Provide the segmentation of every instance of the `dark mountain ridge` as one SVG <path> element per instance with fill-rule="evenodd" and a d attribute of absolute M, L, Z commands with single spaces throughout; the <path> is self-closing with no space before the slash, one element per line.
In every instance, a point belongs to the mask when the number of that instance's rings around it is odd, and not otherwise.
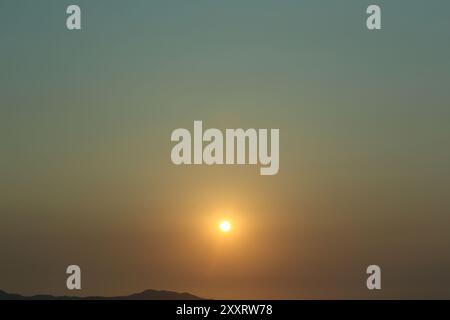
<path fill-rule="evenodd" d="M 24 296 L 17 294 L 11 294 L 0 290 L 0 300 L 202 300 L 202 298 L 193 295 L 185 292 L 181 293 L 169 291 L 159 290 L 146 290 L 140 293 L 133 294 L 125 296 L 104 297 L 100 296 L 77 297 L 75 296 L 62 296 L 42 295 Z"/>

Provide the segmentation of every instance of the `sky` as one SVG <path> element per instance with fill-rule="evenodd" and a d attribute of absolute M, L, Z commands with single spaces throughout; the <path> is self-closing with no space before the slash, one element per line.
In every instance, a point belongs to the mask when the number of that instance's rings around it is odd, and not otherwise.
<path fill-rule="evenodd" d="M 0 290 L 25 294 L 123 295 L 149 289 L 186 291 L 199 296 L 219 299 L 450 298 L 450 233 L 450 125 L 450 2 L 446 1 L 227 0 L 109 1 L 1 0 L 0 13 Z M 202 120 L 204 128 L 280 128 L 280 170 L 276 176 L 261 176 L 256 166 L 175 166 L 170 159 L 172 131 L 177 128 L 193 129 L 193 120 Z M 78 264 L 82 270 L 82 291 L 73 293 L 65 289 L 67 265 Z M 365 25 L 367 5 L 377 3 L 382 8 L 382 31 L 368 31 Z M 82 31 L 66 30 L 66 7 L 74 2 L 81 7 Z M 366 290 L 366 268 L 373 263 L 382 268 L 382 291 Z M 233 233 L 221 235 L 216 225 L 225 216 L 233 222 Z"/>

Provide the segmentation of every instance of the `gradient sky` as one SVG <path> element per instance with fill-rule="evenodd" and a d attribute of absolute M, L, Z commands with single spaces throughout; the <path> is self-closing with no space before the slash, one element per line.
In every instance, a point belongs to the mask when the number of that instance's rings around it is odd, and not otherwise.
<path fill-rule="evenodd" d="M 122 295 L 150 288 L 190 292 L 208 298 L 450 298 L 450 60 L 450 1 L 416 1 L 210 0 L 112 1 L 1 0 L 0 13 L 0 289 L 23 294 L 74 294 L 65 289 L 65 268 L 72 263 L 82 267 L 82 295 Z M 174 166 L 170 160 L 170 133 L 177 128 L 192 128 L 194 120 L 203 120 L 204 128 L 280 128 L 280 170 L 277 176 L 260 176 L 256 166 Z M 383 30 L 371 33 L 365 28 L 366 7 L 374 2 L 382 6 Z M 82 31 L 70 32 L 65 29 L 66 7 L 74 2 L 82 8 Z M 372 263 L 382 266 L 382 292 L 367 291 L 365 268 Z M 235 222 L 234 232 L 225 238 L 217 232 L 216 221 L 226 214 Z"/>

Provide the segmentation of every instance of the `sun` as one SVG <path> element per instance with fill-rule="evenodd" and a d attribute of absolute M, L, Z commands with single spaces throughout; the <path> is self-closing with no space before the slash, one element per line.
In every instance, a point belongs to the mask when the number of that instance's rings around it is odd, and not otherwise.
<path fill-rule="evenodd" d="M 219 227 L 221 231 L 225 233 L 230 232 L 232 227 L 231 223 L 228 220 L 224 220 L 220 222 Z"/>

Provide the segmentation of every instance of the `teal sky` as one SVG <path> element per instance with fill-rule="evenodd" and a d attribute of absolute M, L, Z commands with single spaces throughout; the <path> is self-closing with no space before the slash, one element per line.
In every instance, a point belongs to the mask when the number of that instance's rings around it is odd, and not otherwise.
<path fill-rule="evenodd" d="M 239 0 L 159 1 L 44 1 L 4 0 L 0 1 L 0 285 L 3 290 L 27 294 L 36 293 L 65 294 L 65 266 L 78 263 L 83 269 L 83 295 L 129 293 L 149 288 L 185 291 L 211 298 L 260 298 L 449 297 L 450 237 L 448 230 L 450 219 L 450 1 L 298 1 Z M 170 133 L 177 128 L 192 128 L 194 120 L 202 120 L 206 128 L 280 128 L 280 172 L 274 177 L 260 176 L 256 166 L 176 167 L 170 162 Z M 241 240 L 217 249 L 203 223 L 223 210 L 244 221 Z M 378 263 L 383 271 L 383 292 L 374 295 L 365 289 L 365 267 Z M 370 32 L 365 28 L 366 7 L 374 2 L 382 7 L 382 31 Z M 77 3 L 82 9 L 82 31 L 67 31 L 65 25 L 67 5 Z"/>

